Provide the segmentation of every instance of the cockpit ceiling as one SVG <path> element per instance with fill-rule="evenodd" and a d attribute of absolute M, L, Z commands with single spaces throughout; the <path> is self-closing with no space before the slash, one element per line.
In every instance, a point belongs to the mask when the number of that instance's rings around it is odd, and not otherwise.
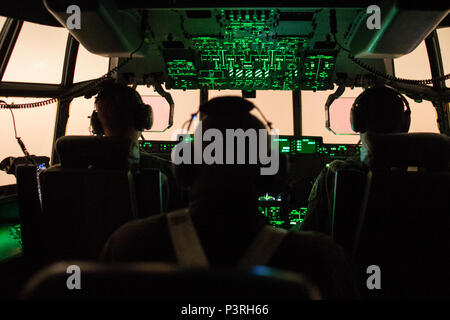
<path fill-rule="evenodd" d="M 387 1 L 381 12 L 391 12 L 388 22 L 383 20 L 381 30 L 366 30 L 367 13 L 365 4 L 347 3 L 345 7 L 330 7 L 327 1 L 320 1 L 329 7 L 313 7 L 312 2 L 305 3 L 304 7 L 283 7 L 282 5 L 293 1 L 280 1 L 280 7 L 274 7 L 274 1 L 257 2 L 270 5 L 255 7 L 231 7 L 228 1 L 226 7 L 219 7 L 217 1 L 212 1 L 209 8 L 205 7 L 206 2 L 184 1 L 176 2 L 170 1 L 152 2 L 142 8 L 142 3 L 107 0 L 93 1 L 64 1 L 43 0 L 47 10 L 63 25 L 67 27 L 66 3 L 81 5 L 81 29 L 68 28 L 70 33 L 88 50 L 96 54 L 124 59 L 134 52 L 134 58 L 119 71 L 119 76 L 132 78 L 139 83 L 145 83 L 147 78 L 155 78 L 165 83 L 167 88 L 186 89 L 197 89 L 205 86 L 212 89 L 267 90 L 326 90 L 332 88 L 338 73 L 346 74 L 348 78 L 360 77 L 363 71 L 349 60 L 331 35 L 332 12 L 335 12 L 336 34 L 339 44 L 350 49 L 356 57 L 364 58 L 371 67 L 382 72 L 390 72 L 389 65 L 384 59 L 400 56 L 412 50 L 426 37 L 447 14 L 441 8 L 426 14 L 422 13 L 423 21 L 417 18 L 418 10 L 401 10 L 392 2 Z M 404 21 L 409 21 L 409 26 L 417 26 L 406 34 L 401 35 L 392 28 L 405 25 Z M 417 19 L 409 19 L 413 15 Z"/>

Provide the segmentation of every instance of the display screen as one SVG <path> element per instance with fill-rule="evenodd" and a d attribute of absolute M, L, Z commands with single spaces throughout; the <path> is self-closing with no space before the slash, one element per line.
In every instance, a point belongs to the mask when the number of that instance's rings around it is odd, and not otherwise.
<path fill-rule="evenodd" d="M 322 137 L 309 137 L 279 136 L 278 138 L 274 138 L 274 142 L 277 142 L 281 154 L 287 154 L 291 156 L 313 155 L 317 155 L 332 159 L 339 159 L 351 157 L 359 154 L 360 146 L 347 144 L 322 144 Z M 178 142 L 174 141 L 140 141 L 139 144 L 141 150 L 151 153 L 164 153 L 169 154 Z M 191 135 L 186 142 L 193 142 L 193 138 Z"/>
<path fill-rule="evenodd" d="M 321 143 L 321 138 L 317 137 L 299 137 L 283 136 L 278 137 L 280 138 L 275 138 L 274 141 L 277 141 L 279 144 L 280 153 L 284 153 L 293 155 L 300 154 L 314 154 L 319 152 Z"/>
<path fill-rule="evenodd" d="M 294 227 L 292 226 L 300 227 L 301 224 L 307 211 L 307 206 L 300 206 L 296 203 L 291 203 L 281 194 L 272 194 L 267 192 L 258 196 L 258 210 L 267 218 L 270 225 L 277 227 L 288 229 Z"/>

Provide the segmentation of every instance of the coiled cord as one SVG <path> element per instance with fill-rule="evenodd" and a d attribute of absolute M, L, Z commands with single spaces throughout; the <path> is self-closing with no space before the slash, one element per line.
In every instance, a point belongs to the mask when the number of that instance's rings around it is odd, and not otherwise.
<path fill-rule="evenodd" d="M 349 49 L 345 48 L 338 42 L 336 38 L 336 34 L 332 34 L 336 43 L 340 48 L 348 53 L 348 58 L 353 62 L 363 69 L 369 72 L 378 77 L 382 78 L 386 80 L 415 85 L 424 85 L 431 84 L 442 81 L 449 80 L 450 78 L 450 73 L 445 75 L 441 77 L 422 80 L 417 80 L 400 78 L 386 74 L 375 69 L 369 65 L 363 62 L 359 59 L 352 55 Z"/>
<path fill-rule="evenodd" d="M 366 64 L 351 54 L 347 57 L 356 64 L 367 71 L 377 76 L 386 80 L 415 85 L 423 85 L 432 84 L 436 82 L 444 81 L 450 79 L 450 73 L 445 75 L 441 77 L 429 79 L 421 80 L 416 80 L 400 78 L 386 74 L 382 72 L 376 70 L 370 66 Z"/>

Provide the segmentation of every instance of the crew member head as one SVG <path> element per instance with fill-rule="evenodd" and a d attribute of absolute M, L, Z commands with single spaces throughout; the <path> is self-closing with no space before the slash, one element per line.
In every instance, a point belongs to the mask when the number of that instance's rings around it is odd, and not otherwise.
<path fill-rule="evenodd" d="M 249 112 L 256 107 L 249 101 L 239 97 L 226 96 L 212 99 L 200 107 L 201 120 L 194 134 L 194 142 L 189 145 L 191 151 L 190 164 L 176 165 L 176 176 L 181 179 L 183 185 L 192 187 L 190 192 L 204 190 L 212 186 L 217 187 L 235 189 L 243 188 L 247 190 L 261 181 L 266 180 L 263 169 L 275 167 L 273 175 L 279 171 L 279 154 L 270 151 L 270 133 L 267 125 Z M 261 158 L 261 154 L 266 156 L 265 160 Z M 184 158 L 187 162 L 190 158 Z M 181 151 L 176 149 L 176 153 Z"/>
<path fill-rule="evenodd" d="M 91 125 L 94 134 L 110 136 L 124 136 L 128 137 L 133 141 L 137 143 L 139 137 L 144 129 L 150 129 L 152 124 L 152 110 L 150 106 L 143 104 L 142 100 L 138 92 L 124 84 L 107 81 L 102 86 L 95 100 L 95 110 L 91 118 Z"/>
<path fill-rule="evenodd" d="M 354 131 L 358 132 L 362 135 L 366 133 L 375 133 L 375 134 L 408 132 L 410 124 L 410 109 L 407 101 L 397 90 L 384 86 L 382 87 L 373 87 L 366 90 L 356 98 L 351 111 L 351 124 Z"/>

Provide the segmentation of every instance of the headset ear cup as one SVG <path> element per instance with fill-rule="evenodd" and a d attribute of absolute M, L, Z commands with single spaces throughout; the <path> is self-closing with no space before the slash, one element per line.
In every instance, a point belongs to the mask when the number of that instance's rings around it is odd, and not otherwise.
<path fill-rule="evenodd" d="M 354 107 L 353 105 L 350 111 L 350 121 L 351 127 L 354 132 L 358 132 L 358 129 L 355 123 L 355 114 Z"/>
<path fill-rule="evenodd" d="M 361 128 L 360 127 L 360 121 L 355 105 L 353 105 L 350 112 L 350 119 L 352 130 L 355 132 L 360 132 Z"/>
<path fill-rule="evenodd" d="M 360 104 L 355 101 L 351 109 L 350 115 L 350 119 L 352 128 L 355 132 L 363 133 L 367 131 L 367 112 L 365 108 Z"/>
<path fill-rule="evenodd" d="M 140 104 L 137 106 L 137 110 L 135 116 L 135 126 L 137 130 L 142 131 L 146 129 L 148 130 L 152 128 L 153 122 L 153 111 L 151 106 L 146 104 Z"/>
<path fill-rule="evenodd" d="M 98 115 L 97 111 L 94 110 L 91 115 L 90 118 L 90 125 L 92 133 L 93 134 L 99 136 L 100 136 L 104 135 L 104 131 L 99 118 Z"/>
<path fill-rule="evenodd" d="M 150 129 L 153 127 L 153 110 L 151 106 L 152 105 L 145 105 L 147 106 L 147 110 L 146 108 L 148 114 L 147 119 L 148 119 L 147 126 L 147 127 L 145 128 Z"/>

